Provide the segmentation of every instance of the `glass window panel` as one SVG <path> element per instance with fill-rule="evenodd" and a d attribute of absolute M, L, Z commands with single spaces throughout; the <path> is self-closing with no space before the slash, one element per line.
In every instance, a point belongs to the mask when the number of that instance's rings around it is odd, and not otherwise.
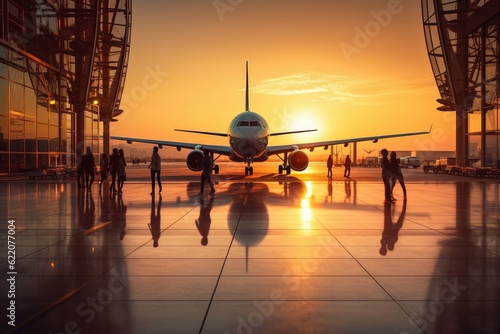
<path fill-rule="evenodd" d="M 37 126 L 37 137 L 42 138 L 48 138 L 48 126 L 45 124 L 38 123 Z"/>
<path fill-rule="evenodd" d="M 11 82 L 10 89 L 10 107 L 11 117 L 16 116 L 18 116 L 24 118 L 24 86 L 18 84 L 12 83 Z"/>
<path fill-rule="evenodd" d="M 48 111 L 45 105 L 40 105 L 39 103 L 37 106 L 37 122 L 42 123 L 48 123 Z"/>
<path fill-rule="evenodd" d="M 36 123 L 27 121 L 25 123 L 25 138 L 28 139 L 35 139 L 36 137 Z"/>
<path fill-rule="evenodd" d="M 488 135 L 487 134 L 486 139 L 485 158 L 486 162 L 485 166 L 490 167 L 496 167 L 498 162 L 498 135 L 494 134 L 492 135 Z"/>
<path fill-rule="evenodd" d="M 468 113 L 468 131 L 469 133 L 480 132 L 481 130 L 481 116 L 480 112 L 476 112 L 472 113 Z"/>
<path fill-rule="evenodd" d="M 25 142 L 25 151 L 28 152 L 36 152 L 36 148 L 37 142 L 35 138 L 31 138 L 33 139 L 26 139 Z"/>
<path fill-rule="evenodd" d="M 0 116 L 4 116 L 7 117 L 8 115 L 8 100 L 9 102 L 8 93 L 8 84 L 7 80 L 0 78 Z"/>
<path fill-rule="evenodd" d="M 0 115 L 0 140 L 2 141 L 8 139 L 8 118 Z"/>
<path fill-rule="evenodd" d="M 58 112 L 54 110 L 51 107 L 51 111 L 49 115 L 49 123 L 50 125 L 54 125 L 59 126 L 59 116 Z"/>
<path fill-rule="evenodd" d="M 8 154 L 6 153 L 0 153 L 0 172 L 4 173 L 8 173 L 9 172 L 8 167 Z"/>
<path fill-rule="evenodd" d="M 34 90 L 30 88 L 25 88 L 25 101 L 24 108 L 25 119 L 34 122 L 36 121 L 36 96 Z"/>
<path fill-rule="evenodd" d="M 48 140 L 46 139 L 37 139 L 38 152 L 48 152 Z"/>
<path fill-rule="evenodd" d="M 39 154 L 38 157 L 38 168 L 43 169 L 48 167 L 49 166 L 48 159 L 48 154 Z"/>
<path fill-rule="evenodd" d="M 7 79 L 8 77 L 8 68 L 5 62 L 5 59 L 1 58 L 1 55 L 0 58 L 0 77 Z"/>
<path fill-rule="evenodd" d="M 11 153 L 10 156 L 10 162 L 11 172 L 21 172 L 25 170 L 25 166 L 24 153 L 16 153 L 18 154 Z"/>
<path fill-rule="evenodd" d="M 471 166 L 480 166 L 481 148 L 481 136 L 479 135 L 469 135 L 468 138 L 468 150 L 469 162 Z M 475 160 L 479 160 L 480 161 L 475 161 Z"/>
<path fill-rule="evenodd" d="M 9 80 L 19 84 L 24 85 L 24 72 L 17 68 L 18 67 L 10 66 L 9 69 Z"/>
<path fill-rule="evenodd" d="M 58 128 L 54 126 L 50 126 L 49 129 L 50 150 L 51 151 L 59 151 L 59 143 Z"/>
<path fill-rule="evenodd" d="M 25 154 L 25 167 L 27 170 L 31 170 L 36 169 L 36 154 Z"/>
<path fill-rule="evenodd" d="M 10 142 L 10 151 L 13 152 L 24 152 L 24 139 L 11 139 Z"/>

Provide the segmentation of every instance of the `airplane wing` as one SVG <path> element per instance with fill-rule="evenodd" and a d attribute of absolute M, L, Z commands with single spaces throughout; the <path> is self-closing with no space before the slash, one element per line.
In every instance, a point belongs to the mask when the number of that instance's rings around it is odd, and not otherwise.
<path fill-rule="evenodd" d="M 201 149 L 207 149 L 214 153 L 229 156 L 231 155 L 231 150 L 229 146 L 202 144 L 193 143 L 179 142 L 161 140 L 138 138 L 126 137 L 114 136 L 110 136 L 110 139 L 116 140 L 125 141 L 130 144 L 135 142 L 140 143 L 147 143 L 159 146 L 159 147 L 164 146 L 176 147 L 179 151 L 181 148 L 192 149 L 198 148 Z"/>
<path fill-rule="evenodd" d="M 343 139 L 327 141 L 306 143 L 284 145 L 272 146 L 268 146 L 268 156 L 287 152 L 291 152 L 298 149 L 309 149 L 317 147 L 326 147 L 332 145 L 348 144 L 349 143 L 367 141 L 372 141 L 376 142 L 380 139 L 394 138 L 399 137 L 412 136 L 416 135 L 427 134 L 431 132 L 432 128 L 432 125 L 429 131 L 411 132 L 407 133 L 393 134 L 373 136 L 354 138 Z"/>

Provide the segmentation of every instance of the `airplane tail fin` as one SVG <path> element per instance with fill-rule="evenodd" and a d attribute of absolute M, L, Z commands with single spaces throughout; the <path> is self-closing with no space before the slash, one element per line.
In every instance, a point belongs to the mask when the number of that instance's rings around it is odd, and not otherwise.
<path fill-rule="evenodd" d="M 246 102 L 245 111 L 249 111 L 249 95 L 248 78 L 248 61 L 246 61 Z"/>

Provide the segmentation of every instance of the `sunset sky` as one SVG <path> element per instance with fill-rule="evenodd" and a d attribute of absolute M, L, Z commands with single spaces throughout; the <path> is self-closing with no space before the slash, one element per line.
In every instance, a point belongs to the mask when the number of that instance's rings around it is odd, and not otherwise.
<path fill-rule="evenodd" d="M 438 94 L 426 50 L 422 22 L 420 0 L 366 0 L 361 1 L 303 0 L 148 0 L 134 2 L 131 48 L 126 84 L 121 106 L 124 112 L 112 126 L 112 135 L 207 143 L 227 144 L 224 138 L 174 132 L 175 128 L 225 132 L 232 118 L 245 108 L 245 61 L 249 61 L 250 109 L 266 117 L 272 132 L 316 128 L 317 132 L 298 135 L 273 137 L 270 145 L 427 130 L 433 123 L 433 131 L 431 135 L 358 144 L 359 157 L 364 153 L 362 148 L 379 150 L 384 147 L 393 150 L 455 150 L 454 114 L 436 111 Z"/>

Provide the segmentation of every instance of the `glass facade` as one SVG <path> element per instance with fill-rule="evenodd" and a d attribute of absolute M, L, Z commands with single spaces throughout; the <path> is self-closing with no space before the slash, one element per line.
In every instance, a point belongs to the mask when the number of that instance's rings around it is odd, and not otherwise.
<path fill-rule="evenodd" d="M 457 119 L 457 141 L 456 150 L 457 162 L 463 166 L 500 168 L 500 151 L 499 147 L 500 123 L 499 116 L 500 69 L 499 58 L 500 7 L 498 0 L 467 1 L 461 0 L 442 1 L 438 0 L 422 0 L 423 23 L 429 57 L 441 98 L 437 101 L 443 104 L 438 110 L 455 112 Z"/>
<path fill-rule="evenodd" d="M 61 2 L 34 0 L 10 0 L 1 2 L 0 9 L 0 173 L 19 172 L 59 165 L 74 166 L 74 160 L 76 136 L 76 118 L 70 101 L 69 92 L 70 82 L 73 77 L 71 56 L 62 52 L 63 38 L 59 36 L 58 7 Z M 85 146 L 91 146 L 95 154 L 99 152 L 99 123 L 96 111 L 89 104 L 85 109 Z"/>
<path fill-rule="evenodd" d="M 471 106 L 467 113 L 468 121 L 467 141 L 468 145 L 468 159 L 472 166 L 499 167 L 499 135 L 500 131 L 498 114 L 499 110 L 499 92 L 500 82 L 499 51 L 500 51 L 498 34 L 500 30 L 500 14 L 482 23 L 467 35 L 467 65 L 468 73 L 467 90 L 472 101 Z"/>

